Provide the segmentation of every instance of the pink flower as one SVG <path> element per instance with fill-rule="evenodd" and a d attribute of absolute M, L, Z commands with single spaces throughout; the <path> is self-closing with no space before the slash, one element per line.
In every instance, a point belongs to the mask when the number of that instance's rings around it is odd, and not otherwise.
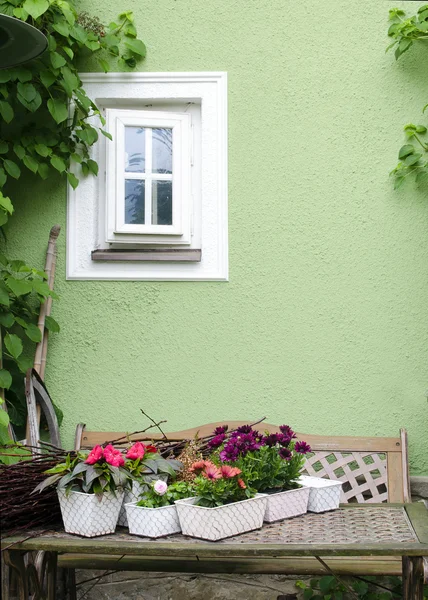
<path fill-rule="evenodd" d="M 124 465 L 124 460 L 122 455 L 120 451 L 116 449 L 110 444 L 105 447 L 104 452 L 104 457 L 107 463 L 113 466 L 120 467 Z"/>
<path fill-rule="evenodd" d="M 146 448 L 144 444 L 140 442 L 136 442 L 131 448 L 129 448 L 126 454 L 126 457 L 132 460 L 134 460 L 139 459 L 144 457 L 146 450 Z"/>
<path fill-rule="evenodd" d="M 206 478 L 212 480 L 221 479 L 222 475 L 220 471 L 214 464 L 209 462 L 210 461 L 206 461 L 205 469 L 203 470 L 201 474 Z"/>
<path fill-rule="evenodd" d="M 154 490 L 157 494 L 162 496 L 163 495 L 166 493 L 168 487 L 166 482 L 165 482 L 161 480 L 158 480 L 154 483 L 153 488 Z"/>
<path fill-rule="evenodd" d="M 146 453 L 157 453 L 157 448 L 153 445 L 150 444 L 150 445 L 145 446 L 145 449 Z"/>
<path fill-rule="evenodd" d="M 240 474 L 241 470 L 239 468 L 228 466 L 230 465 L 222 465 L 220 468 L 221 473 L 222 477 L 227 478 L 232 478 Z"/>
<path fill-rule="evenodd" d="M 213 464 L 211 463 L 207 463 L 207 461 L 203 460 L 201 460 L 196 462 L 191 465 L 190 470 L 191 472 L 195 472 L 197 473 L 201 471 L 205 468 L 206 464 Z"/>
<path fill-rule="evenodd" d="M 103 449 L 100 445 L 96 445 L 90 452 L 85 462 L 87 464 L 93 465 L 103 458 L 104 454 Z"/>
<path fill-rule="evenodd" d="M 244 481 L 242 479 L 238 479 L 237 482 L 240 488 L 242 489 L 246 489 L 246 485 Z"/>

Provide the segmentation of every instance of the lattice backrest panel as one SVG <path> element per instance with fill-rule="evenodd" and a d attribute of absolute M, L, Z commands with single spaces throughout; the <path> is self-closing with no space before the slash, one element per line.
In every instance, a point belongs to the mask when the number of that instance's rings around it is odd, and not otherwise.
<path fill-rule="evenodd" d="M 387 473 L 387 455 L 383 453 L 360 452 L 317 451 L 310 454 L 305 463 L 304 473 L 310 475 L 344 482 L 341 495 L 341 502 L 375 503 L 388 502 Z"/>

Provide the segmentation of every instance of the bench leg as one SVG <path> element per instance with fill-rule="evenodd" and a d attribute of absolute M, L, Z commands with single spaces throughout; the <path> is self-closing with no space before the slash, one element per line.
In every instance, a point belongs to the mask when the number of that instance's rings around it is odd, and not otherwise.
<path fill-rule="evenodd" d="M 31 589 L 34 595 L 32 596 L 33 600 L 55 600 L 56 596 L 56 578 L 57 554 L 53 552 L 39 553 L 34 565 L 30 560 L 26 565 L 25 556 L 25 552 L 14 550 L 8 550 L 3 552 L 5 564 L 15 573 L 18 590 L 18 600 L 28 600 L 29 596 L 29 590 Z M 47 590 L 45 595 L 44 587 Z"/>
<path fill-rule="evenodd" d="M 402 557 L 402 564 L 403 588 L 403 600 L 423 600 L 424 574 L 424 570 L 423 557 Z"/>

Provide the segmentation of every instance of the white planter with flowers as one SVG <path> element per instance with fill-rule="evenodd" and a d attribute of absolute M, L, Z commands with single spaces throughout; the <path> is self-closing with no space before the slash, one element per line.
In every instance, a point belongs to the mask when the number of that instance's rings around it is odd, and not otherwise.
<path fill-rule="evenodd" d="M 153 538 L 157 538 L 181 532 L 180 522 L 178 518 L 177 509 L 175 505 L 164 506 L 156 508 L 149 508 L 138 506 L 134 503 L 125 504 L 129 533 L 135 535 Z"/>
<path fill-rule="evenodd" d="M 342 486 L 342 482 L 318 477 L 308 476 L 302 475 L 298 481 L 303 485 L 309 487 L 309 494 L 308 511 L 318 513 L 334 510 L 339 508 Z"/>
<path fill-rule="evenodd" d="M 262 494 L 258 494 L 252 498 L 211 508 L 196 505 L 197 497 L 180 500 L 175 502 L 182 531 L 182 534 L 211 541 L 216 541 L 261 528 L 266 510 L 267 496 Z"/>
<path fill-rule="evenodd" d="M 310 490 L 310 488 L 303 486 L 299 488 L 268 494 L 267 497 L 266 513 L 265 511 L 264 521 L 270 523 L 302 515 L 307 513 Z"/>
<path fill-rule="evenodd" d="M 67 494 L 64 490 L 58 490 L 58 495 L 65 532 L 87 537 L 94 537 L 114 533 L 116 528 L 120 509 L 124 498 L 124 493 L 116 490 L 115 495 L 111 492 L 105 492 L 99 498 L 97 495 L 71 491 Z"/>

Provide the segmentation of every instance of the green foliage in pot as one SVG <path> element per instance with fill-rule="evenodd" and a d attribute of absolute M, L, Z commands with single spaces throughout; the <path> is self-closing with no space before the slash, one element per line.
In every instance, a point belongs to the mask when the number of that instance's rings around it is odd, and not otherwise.
<path fill-rule="evenodd" d="M 0 12 L 29 23 L 44 33 L 48 41 L 48 50 L 37 59 L 16 68 L 0 70 L 0 227 L 4 226 L 14 211 L 13 200 L 8 192 L 8 183 L 29 174 L 45 180 L 55 175 L 64 177 L 75 189 L 80 175 L 98 174 L 98 164 L 90 158 L 89 151 L 100 135 L 111 137 L 103 128 L 105 122 L 97 106 L 87 95 L 78 74 L 77 66 L 80 60 L 95 55 L 103 72 L 109 70 L 109 57 L 115 57 L 120 68 L 133 68 L 146 54 L 145 44 L 138 38 L 131 11 L 121 13 L 116 21 L 106 25 L 86 12 L 78 12 L 72 2 L 61 0 L 0 0 Z M 6 400 L 12 424 L 24 425 L 26 416 L 22 382 L 22 375 L 32 362 L 24 358 L 23 342 L 36 343 L 41 337 L 36 325 L 40 302 L 53 295 L 47 286 L 45 274 L 21 261 L 11 260 L 0 254 L 0 332 L 4 347 L 4 364 L 0 372 L 0 388 L 6 389 Z M 9 416 L 0 409 L 0 444 L 10 442 L 7 432 Z M 45 326 L 51 331 L 59 331 L 59 325 L 52 319 L 48 319 Z"/>
<path fill-rule="evenodd" d="M 418 124 L 410 123 L 404 126 L 404 131 L 408 142 L 399 149 L 399 163 L 391 173 L 395 179 L 395 189 L 399 188 L 409 177 L 415 176 L 416 183 L 428 184 L 428 136 L 426 124 Z M 419 8 L 416 15 L 407 16 L 404 10 L 393 8 L 389 13 L 392 22 L 387 34 L 394 40 L 387 49 L 395 48 L 395 56 L 397 60 L 414 45 L 415 41 L 425 41 L 427 51 L 428 49 L 428 4 Z M 422 112 L 427 114 L 428 108 L 427 103 Z"/>
<path fill-rule="evenodd" d="M 195 495 L 195 490 L 193 484 L 183 481 L 179 481 L 168 484 L 165 482 L 160 480 L 156 480 L 151 483 L 146 492 L 141 495 L 141 499 L 137 502 L 137 506 L 148 508 L 158 508 L 172 505 L 177 500 L 187 498 Z"/>

